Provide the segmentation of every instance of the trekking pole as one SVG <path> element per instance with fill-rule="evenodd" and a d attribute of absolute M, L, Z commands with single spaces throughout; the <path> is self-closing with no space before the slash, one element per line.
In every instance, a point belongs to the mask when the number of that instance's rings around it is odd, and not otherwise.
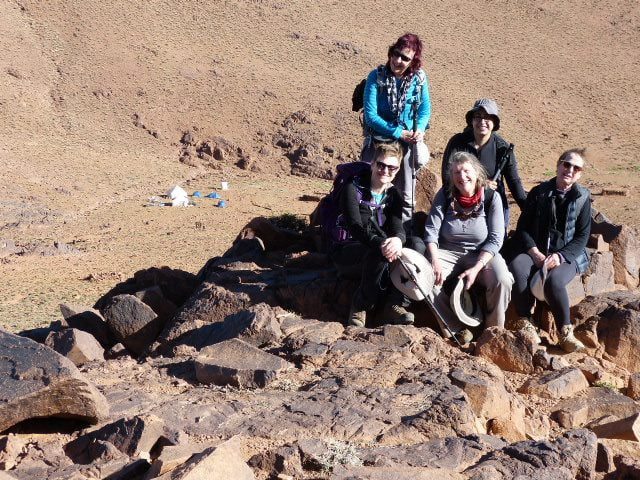
<path fill-rule="evenodd" d="M 431 310 L 434 314 L 439 325 L 444 327 L 447 331 L 451 337 L 459 347 L 463 347 L 444 319 L 437 310 L 434 304 L 428 296 L 422 287 L 418 282 L 418 280 L 413 272 L 402 258 L 398 257 L 398 261 L 423 296 L 426 303 Z"/>
<path fill-rule="evenodd" d="M 496 181 L 501 175 L 502 171 L 508 162 L 511 154 L 515 148 L 514 144 L 510 143 L 507 149 L 499 161 L 495 172 L 490 181 Z"/>
<path fill-rule="evenodd" d="M 411 232 L 413 235 L 413 219 L 415 211 L 415 189 L 417 178 L 416 165 L 418 150 L 417 142 L 412 144 L 411 161 L 412 176 L 411 183 L 411 210 L 410 225 Z M 417 123 L 418 111 L 421 101 L 420 97 L 418 95 L 416 102 L 412 105 L 413 123 L 413 133 L 415 134 L 417 130 Z"/>

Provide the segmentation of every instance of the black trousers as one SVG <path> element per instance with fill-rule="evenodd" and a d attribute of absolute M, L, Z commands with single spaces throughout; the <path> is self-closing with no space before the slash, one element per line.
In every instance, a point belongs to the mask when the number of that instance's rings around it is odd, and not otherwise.
<path fill-rule="evenodd" d="M 546 301 L 554 317 L 558 330 L 567 325 L 571 325 L 570 312 L 570 303 L 566 286 L 578 273 L 575 263 L 563 263 L 548 272 L 544 287 L 544 293 Z M 535 265 L 532 258 L 525 252 L 517 256 L 509 265 L 515 281 L 512 292 L 512 300 L 519 316 L 529 316 L 535 300 L 529 288 L 529 281 L 538 269 Z"/>
<path fill-rule="evenodd" d="M 331 252 L 331 258 L 341 276 L 360 280 L 360 285 L 354 293 L 352 303 L 355 310 L 369 310 L 380 304 L 385 300 L 399 305 L 408 306 L 410 301 L 392 285 L 389 274 L 390 264 L 382 254 L 379 248 L 370 248 L 358 242 L 354 242 L 338 246 Z"/>

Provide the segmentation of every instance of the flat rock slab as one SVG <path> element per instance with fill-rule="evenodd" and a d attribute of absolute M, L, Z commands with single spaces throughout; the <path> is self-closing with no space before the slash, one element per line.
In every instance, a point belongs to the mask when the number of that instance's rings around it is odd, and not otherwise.
<path fill-rule="evenodd" d="M 574 397 L 563 400 L 556 405 L 553 409 L 552 416 L 563 428 L 572 428 L 581 427 L 600 418 L 611 416 L 619 419 L 628 417 L 638 412 L 639 408 L 637 404 L 630 398 L 615 391 L 602 387 L 590 387 Z"/>
<path fill-rule="evenodd" d="M 242 388 L 263 388 L 274 379 L 279 372 L 292 368 L 292 364 L 276 356 L 263 351 L 239 339 L 232 339 L 201 349 L 201 355 L 195 360 L 196 379 L 202 383 L 224 385 L 228 384 Z"/>
<path fill-rule="evenodd" d="M 86 380 L 71 361 L 50 349 L 31 340 L 0 330 L 0 433 L 23 420 L 45 417 L 57 417 L 77 419 L 92 423 L 96 423 L 108 416 L 109 408 L 105 398 L 90 382 Z"/>
<path fill-rule="evenodd" d="M 51 332 L 47 337 L 45 341 L 45 345 L 68 358 L 76 365 L 80 366 L 90 361 L 100 360 L 104 360 L 104 350 L 98 341 L 90 334 L 84 331 L 73 328 L 69 328 L 58 332 Z"/>
<path fill-rule="evenodd" d="M 540 441 L 526 441 L 515 443 L 494 451 L 484 456 L 480 462 L 470 469 L 465 470 L 466 477 L 474 480 L 523 479 L 560 480 L 593 479 L 596 461 L 597 449 L 597 440 L 595 435 L 587 430 L 581 429 L 568 432 L 553 441 L 546 440 Z"/>
<path fill-rule="evenodd" d="M 520 393 L 531 394 L 544 398 L 556 399 L 567 398 L 572 396 L 589 387 L 589 384 L 585 376 L 580 369 L 574 368 L 568 368 L 558 371 L 550 372 L 539 377 L 533 377 L 526 381 L 524 385 L 519 390 Z"/>
<path fill-rule="evenodd" d="M 234 438 L 214 447 L 210 447 L 199 453 L 192 456 L 188 461 L 177 468 L 158 477 L 159 480 L 256 480 L 252 470 L 242 458 L 239 441 Z"/>
<path fill-rule="evenodd" d="M 100 453 L 96 457 L 92 454 L 94 449 L 90 448 L 97 442 L 108 442 L 121 452 L 131 457 L 135 457 L 144 452 L 149 453 L 154 445 L 163 434 L 164 422 L 159 418 L 152 415 L 146 415 L 120 419 L 99 429 L 81 436 L 65 445 L 65 453 L 76 463 L 86 464 L 96 460 Z"/>

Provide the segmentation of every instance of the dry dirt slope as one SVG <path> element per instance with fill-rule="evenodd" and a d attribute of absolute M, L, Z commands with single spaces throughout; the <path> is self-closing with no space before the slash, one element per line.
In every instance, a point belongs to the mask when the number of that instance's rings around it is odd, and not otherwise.
<path fill-rule="evenodd" d="M 19 242 L 59 240 L 74 244 L 84 253 L 73 257 L 5 257 L 0 271 L 8 280 L 0 293 L 0 325 L 13 329 L 50 320 L 58 300 L 91 302 L 120 276 L 127 276 L 137 269 L 160 264 L 196 271 L 207 258 L 224 250 L 239 228 L 252 216 L 284 212 L 307 213 L 313 206 L 296 200 L 300 192 L 324 191 L 327 182 L 288 177 L 289 162 L 271 140 L 292 112 L 304 111 L 316 141 L 346 156 L 357 151 L 360 127 L 349 109 L 352 87 L 370 68 L 383 61 L 387 45 L 405 31 L 416 31 L 425 41 L 434 112 L 428 141 L 435 152 L 441 151 L 448 137 L 460 129 L 462 116 L 475 97 L 491 95 L 503 106 L 503 134 L 516 144 L 523 174 L 529 184 L 549 174 L 555 156 L 567 146 L 588 145 L 600 154 L 587 174 L 594 191 L 608 185 L 629 189 L 630 198 L 598 197 L 596 204 L 617 220 L 639 223 L 636 194 L 640 128 L 638 123 L 640 18 L 636 1 L 585 2 L 430 1 L 404 5 L 378 2 L 320 2 L 263 0 L 227 2 L 173 1 L 127 2 L 123 1 L 43 2 L 23 0 L 0 3 L 0 121 L 4 127 L 0 143 L 2 195 L 0 214 L 0 235 Z M 220 170 L 201 170 L 178 163 L 181 132 L 196 127 L 200 139 L 220 135 L 248 153 L 261 171 L 249 173 L 225 163 Z M 186 211 L 152 211 L 141 207 L 147 197 L 192 177 L 191 189 L 213 189 L 222 178 L 232 181 L 230 208 L 221 211 L 202 206 Z M 80 280 L 93 274 L 94 282 Z M 207 228 L 195 229 L 196 221 Z"/>

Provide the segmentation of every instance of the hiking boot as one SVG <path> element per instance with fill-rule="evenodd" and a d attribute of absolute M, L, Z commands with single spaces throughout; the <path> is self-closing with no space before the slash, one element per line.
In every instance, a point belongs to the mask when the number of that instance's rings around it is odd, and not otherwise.
<path fill-rule="evenodd" d="M 386 323 L 400 325 L 410 325 L 414 323 L 414 314 L 406 310 L 403 306 L 395 304 L 387 304 L 384 310 L 383 317 Z"/>
<path fill-rule="evenodd" d="M 559 345 L 564 351 L 568 353 L 585 350 L 586 348 L 584 344 L 574 336 L 573 331 L 573 325 L 566 325 L 561 328 L 559 338 Z"/>
<path fill-rule="evenodd" d="M 531 317 L 524 316 L 518 318 L 512 325 L 513 329 L 525 333 L 529 337 L 537 344 L 541 344 L 541 339 L 538 334 L 537 329 L 533 323 Z"/>
<path fill-rule="evenodd" d="M 363 327 L 365 326 L 366 316 L 366 310 L 356 311 L 354 308 L 352 303 L 351 307 L 348 320 L 348 325 L 352 326 Z"/>
<path fill-rule="evenodd" d="M 473 339 L 473 335 L 471 331 L 467 329 L 463 329 L 454 334 L 456 335 L 455 336 L 458 341 L 461 345 L 466 345 L 470 343 Z"/>

